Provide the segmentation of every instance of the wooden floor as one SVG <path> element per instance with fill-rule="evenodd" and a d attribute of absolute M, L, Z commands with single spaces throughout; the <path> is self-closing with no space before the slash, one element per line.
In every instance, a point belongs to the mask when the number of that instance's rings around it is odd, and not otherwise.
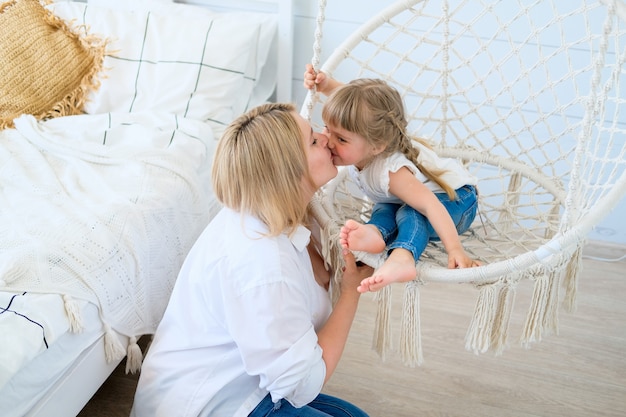
<path fill-rule="evenodd" d="M 464 349 L 464 339 L 476 298 L 477 291 L 469 285 L 431 283 L 421 288 L 421 319 L 424 362 L 420 367 L 410 368 L 403 366 L 397 353 L 393 353 L 383 362 L 371 348 L 376 304 L 370 294 L 363 297 L 342 361 L 324 391 L 355 403 L 373 417 L 412 417 L 421 416 L 522 417 L 539 416 L 598 417 L 626 416 L 626 259 L 616 262 L 600 261 L 590 257 L 610 259 L 620 258 L 626 254 L 626 246 L 589 245 L 585 251 L 584 270 L 579 283 L 577 312 L 573 313 L 559 312 L 559 334 L 549 336 L 527 349 L 520 346 L 518 340 L 532 290 L 530 282 L 519 285 L 509 335 L 509 347 L 500 357 L 490 353 L 476 355 Z M 137 378 L 125 375 L 119 367 L 81 413 L 79 417 L 112 417 L 128 415 Z M 399 285 L 394 291 L 394 318 L 399 317 L 402 289 Z M 398 325 L 394 330 L 394 344 L 398 345 Z"/>

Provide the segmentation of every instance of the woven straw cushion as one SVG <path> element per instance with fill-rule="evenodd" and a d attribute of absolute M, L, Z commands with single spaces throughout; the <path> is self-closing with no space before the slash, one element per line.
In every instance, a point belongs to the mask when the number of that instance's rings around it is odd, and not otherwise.
<path fill-rule="evenodd" d="M 81 113 L 87 92 L 98 87 L 96 76 L 102 65 L 105 42 L 93 36 L 81 35 L 73 30 L 62 20 L 54 16 L 37 0 L 14 0 L 0 4 L 0 85 L 0 129 L 13 126 L 13 119 L 22 114 L 31 114 L 40 119 Z"/>

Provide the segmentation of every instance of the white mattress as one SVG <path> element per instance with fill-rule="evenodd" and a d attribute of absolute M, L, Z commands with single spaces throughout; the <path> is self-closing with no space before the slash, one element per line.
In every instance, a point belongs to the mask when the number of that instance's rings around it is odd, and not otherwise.
<path fill-rule="evenodd" d="M 69 323 L 65 315 L 62 297 L 55 294 L 41 294 L 29 293 L 15 297 L 15 293 L 0 292 L 0 332 L 2 339 L 0 346 L 0 382 L 0 407 L 3 417 L 24 416 L 38 403 L 66 372 L 80 356 L 82 352 L 94 345 L 101 350 L 104 358 L 104 348 L 102 342 L 98 343 L 103 333 L 97 307 L 89 302 L 78 301 L 81 307 L 84 329 L 79 333 L 69 333 Z M 48 348 L 44 344 L 42 336 L 45 331 Z M 11 298 L 13 302 L 9 305 Z M 14 351 L 19 348 L 19 352 Z"/>

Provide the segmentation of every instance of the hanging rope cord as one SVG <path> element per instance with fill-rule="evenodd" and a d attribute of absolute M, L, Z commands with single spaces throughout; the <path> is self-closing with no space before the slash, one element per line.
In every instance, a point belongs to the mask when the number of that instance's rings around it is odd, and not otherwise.
<path fill-rule="evenodd" d="M 313 52 L 311 63 L 316 74 L 319 70 L 321 55 L 321 44 L 323 33 L 323 27 L 325 16 L 326 0 L 319 0 L 318 5 L 318 12 L 316 20 L 316 27 L 314 35 Z M 318 94 L 315 88 L 308 92 L 309 98 L 307 101 L 307 118 L 310 122 L 312 115 L 312 111 L 318 99 Z"/>

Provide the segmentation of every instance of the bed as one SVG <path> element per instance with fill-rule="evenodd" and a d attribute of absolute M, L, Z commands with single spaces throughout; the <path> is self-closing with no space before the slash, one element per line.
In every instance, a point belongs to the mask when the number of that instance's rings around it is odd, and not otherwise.
<path fill-rule="evenodd" d="M 0 1 L 0 59 L 4 70 L 0 78 L 0 149 L 0 408 L 3 416 L 72 416 L 78 413 L 116 366 L 127 356 L 127 371 L 137 371 L 143 356 L 136 339 L 153 333 L 162 315 L 179 268 L 193 242 L 219 208 L 210 190 L 210 163 L 214 147 L 227 123 L 246 109 L 266 101 L 289 101 L 291 96 L 291 0 L 201 1 L 178 3 L 163 0 L 52 2 L 37 9 L 33 0 Z M 81 73 L 52 100 L 46 96 L 75 72 Z M 66 62 L 70 42 L 74 56 Z M 25 54 L 36 61 L 21 62 Z M 87 63 L 79 72 L 76 62 Z"/>

